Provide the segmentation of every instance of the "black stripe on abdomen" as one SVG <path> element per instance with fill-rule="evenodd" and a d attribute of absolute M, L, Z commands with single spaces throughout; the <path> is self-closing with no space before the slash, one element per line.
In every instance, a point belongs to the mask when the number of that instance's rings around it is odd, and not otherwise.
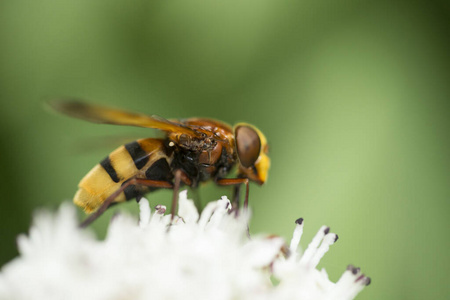
<path fill-rule="evenodd" d="M 100 162 L 100 164 L 105 170 L 113 181 L 117 183 L 118 182 L 120 181 L 117 174 L 115 169 L 114 168 L 111 164 L 111 162 L 109 156 Z"/>
<path fill-rule="evenodd" d="M 137 141 L 135 141 L 125 145 L 126 150 L 127 150 L 133 160 L 135 165 L 138 170 L 142 169 L 147 163 L 149 159 L 149 154 L 142 149 L 140 145 Z"/>
<path fill-rule="evenodd" d="M 154 162 L 147 170 L 145 174 L 147 179 L 162 181 L 170 181 L 173 177 L 170 167 L 166 159 L 164 158 L 160 158 L 160 159 Z"/>
<path fill-rule="evenodd" d="M 126 200 L 129 200 L 135 198 L 140 195 L 142 195 L 142 193 L 137 189 L 135 185 L 130 185 L 124 189 L 124 193 Z"/>

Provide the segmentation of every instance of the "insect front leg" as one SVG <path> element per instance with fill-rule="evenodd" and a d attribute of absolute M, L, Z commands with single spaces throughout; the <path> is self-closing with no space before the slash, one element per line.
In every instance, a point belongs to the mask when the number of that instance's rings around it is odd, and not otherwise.
<path fill-rule="evenodd" d="M 216 180 L 216 184 L 223 186 L 231 186 L 229 185 L 235 186 L 234 202 L 235 201 L 236 201 L 236 205 L 239 205 L 239 198 L 240 186 L 245 183 L 246 189 L 244 204 L 244 209 L 248 209 L 249 188 L 249 179 L 247 178 L 226 178 L 224 179 L 220 179 Z"/>
<path fill-rule="evenodd" d="M 85 228 L 103 214 L 106 210 L 123 191 L 128 187 L 132 185 L 142 185 L 150 187 L 161 188 L 166 188 L 170 189 L 174 187 L 171 183 L 164 181 L 144 179 L 137 178 L 133 178 L 125 183 L 111 195 L 107 197 L 98 210 L 93 213 L 83 221 L 80 225 L 81 228 Z"/>
<path fill-rule="evenodd" d="M 241 185 L 235 185 L 234 188 L 233 192 L 233 196 L 232 209 L 234 210 L 236 217 L 238 214 L 238 213 L 240 205 L 240 195 Z"/>
<path fill-rule="evenodd" d="M 248 208 L 249 187 L 249 179 L 247 178 L 233 178 L 229 179 L 225 178 L 227 179 L 220 179 L 216 180 L 217 185 L 226 186 L 234 185 L 235 187 L 235 192 L 239 193 L 240 190 L 240 186 L 245 183 L 246 189 L 244 204 L 244 209 L 247 210 Z M 250 240 L 250 233 L 248 223 L 247 225 L 247 235 Z M 239 207 L 238 206 L 235 214 L 237 217 L 238 213 Z M 239 188 L 236 189 L 236 187 L 239 187 Z M 238 200 L 239 202 L 239 198 L 237 198 Z"/>

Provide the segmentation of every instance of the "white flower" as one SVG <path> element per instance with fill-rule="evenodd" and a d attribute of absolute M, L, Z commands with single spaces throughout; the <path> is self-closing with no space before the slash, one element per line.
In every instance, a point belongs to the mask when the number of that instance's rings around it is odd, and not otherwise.
<path fill-rule="evenodd" d="M 18 241 L 20 256 L 4 266 L 0 274 L 0 299 L 96 299 L 281 299 L 352 299 L 370 280 L 353 267 L 349 267 L 337 283 L 330 282 L 324 270 L 319 272 L 316 267 L 320 259 L 337 238 L 327 227 L 322 227 L 302 256 L 297 250 L 303 228 L 303 222 L 299 218 L 289 249 L 281 238 L 257 236 L 249 239 L 247 233 L 248 214 L 241 212 L 238 217 L 230 213 L 231 204 L 226 197 L 208 204 L 200 216 L 185 190 L 180 194 L 178 215 L 171 223 L 171 215 L 165 215 L 165 207 L 159 205 L 152 215 L 147 199 L 140 200 L 140 223 L 128 216 L 119 215 L 111 222 L 105 241 L 98 241 L 90 231 L 79 229 L 73 205 L 63 204 L 55 216 L 45 211 L 37 214 L 28 236 L 19 236 Z M 280 282 L 273 286 L 270 275 Z"/>

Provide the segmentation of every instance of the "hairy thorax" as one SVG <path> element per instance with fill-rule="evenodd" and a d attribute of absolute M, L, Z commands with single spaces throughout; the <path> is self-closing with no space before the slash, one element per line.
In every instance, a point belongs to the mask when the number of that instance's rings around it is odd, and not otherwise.
<path fill-rule="evenodd" d="M 200 124 L 197 129 L 199 136 L 195 137 L 189 136 L 185 134 L 172 134 L 168 136 L 168 146 L 173 148 L 174 154 L 171 167 L 174 169 L 180 168 L 189 176 L 193 183 L 193 186 L 197 186 L 199 182 L 208 180 L 212 178 L 218 179 L 226 176 L 236 162 L 236 154 L 234 150 L 234 139 L 231 129 L 223 125 L 219 126 L 213 120 L 195 119 L 189 119 L 184 122 L 195 128 L 196 123 Z"/>

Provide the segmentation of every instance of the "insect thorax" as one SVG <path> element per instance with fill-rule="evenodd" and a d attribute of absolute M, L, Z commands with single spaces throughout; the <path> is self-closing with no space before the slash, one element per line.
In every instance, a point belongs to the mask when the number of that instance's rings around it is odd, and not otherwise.
<path fill-rule="evenodd" d="M 196 187 L 199 182 L 206 181 L 211 179 L 224 177 L 232 168 L 235 162 L 235 158 L 233 158 L 233 154 L 227 152 L 227 147 L 225 147 L 219 142 L 214 140 L 211 143 L 199 141 L 191 141 L 191 147 L 187 147 L 180 145 L 174 146 L 174 154 L 171 166 L 172 170 L 181 169 L 185 172 L 192 181 L 192 186 Z"/>

